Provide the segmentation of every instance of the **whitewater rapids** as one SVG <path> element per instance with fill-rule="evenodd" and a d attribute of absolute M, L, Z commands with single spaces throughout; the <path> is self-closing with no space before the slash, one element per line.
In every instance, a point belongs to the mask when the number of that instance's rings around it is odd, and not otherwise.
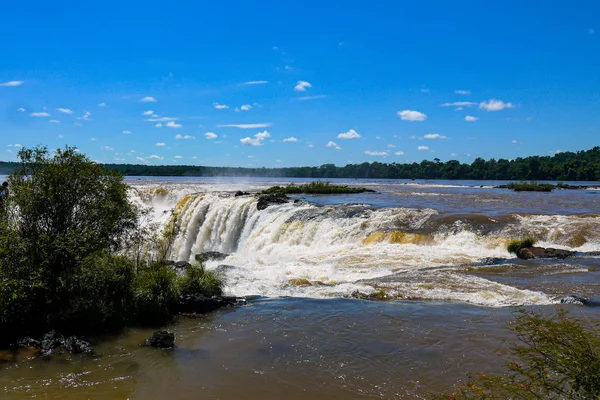
<path fill-rule="evenodd" d="M 193 261 L 196 254 L 214 250 L 231 255 L 224 260 L 207 262 L 207 268 L 216 269 L 224 275 L 226 293 L 231 295 L 294 296 L 319 298 L 348 296 L 357 291 L 365 294 L 384 293 L 395 298 L 426 300 L 458 301 L 493 307 L 520 305 L 551 304 L 555 300 L 541 292 L 524 290 L 465 273 L 468 266 L 490 258 L 511 258 L 506 249 L 507 241 L 524 233 L 535 233 L 546 238 L 541 244 L 551 244 L 557 247 L 581 250 L 597 250 L 598 236 L 574 246 L 568 240 L 581 225 L 598 224 L 598 217 L 544 216 L 515 216 L 510 222 L 489 232 L 483 232 L 460 219 L 441 224 L 439 213 L 434 209 L 389 208 L 374 209 L 367 205 L 316 206 L 305 201 L 271 206 L 261 211 L 257 210 L 255 197 L 251 195 L 234 197 L 231 193 L 169 194 L 137 191 L 138 200 L 153 207 L 155 219 L 164 224 L 173 220 L 179 228 L 170 259 Z"/>

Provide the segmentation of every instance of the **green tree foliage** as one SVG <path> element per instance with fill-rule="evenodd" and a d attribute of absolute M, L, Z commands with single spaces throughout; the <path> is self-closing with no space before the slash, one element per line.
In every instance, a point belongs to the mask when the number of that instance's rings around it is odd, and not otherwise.
<path fill-rule="evenodd" d="M 453 393 L 433 397 L 444 399 L 524 399 L 600 399 L 600 337 L 597 327 L 589 323 L 585 324 L 567 315 L 566 311 L 558 309 L 557 314 L 531 313 L 521 310 L 512 327 L 516 333 L 519 343 L 512 346 L 511 352 L 516 360 L 506 364 L 507 372 L 503 375 L 479 375 L 459 385 Z"/>
<path fill-rule="evenodd" d="M 1 211 L 0 236 L 0 327 L 3 335 L 11 336 L 12 332 L 29 331 L 68 324 L 75 330 L 93 325 L 98 326 L 123 318 L 118 315 L 130 291 L 129 286 L 133 272 L 131 262 L 109 254 L 122 249 L 126 235 L 135 225 L 137 214 L 127 197 L 127 187 L 118 173 L 106 170 L 72 148 L 59 149 L 52 155 L 44 146 L 32 149 L 23 149 L 18 153 L 22 162 L 9 178 L 10 191 Z"/>
<path fill-rule="evenodd" d="M 311 167 L 307 166 L 287 168 L 244 168 L 170 165 L 160 166 L 120 164 L 108 164 L 104 167 L 110 170 L 116 170 L 127 176 L 246 176 L 269 177 L 336 178 L 421 179 L 443 179 L 532 180 L 600 181 L 600 147 L 596 146 L 588 151 L 564 152 L 551 156 L 532 156 L 523 158 L 519 157 L 511 160 L 503 159 L 494 159 L 486 160 L 479 158 L 468 164 L 453 160 L 445 162 L 424 160 L 420 163 L 391 163 L 387 164 L 378 162 L 354 164 L 338 167 L 333 164 L 327 164 Z M 0 162 L 0 174 L 10 173 L 18 166 L 16 163 Z"/>
<path fill-rule="evenodd" d="M 536 242 L 537 241 L 533 238 L 524 238 L 526 239 L 518 240 L 514 240 L 509 243 L 507 247 L 507 250 L 511 253 L 517 254 L 519 250 L 523 249 L 524 248 L 528 248 L 533 247 Z"/>
<path fill-rule="evenodd" d="M 181 294 L 196 293 L 202 293 L 208 296 L 218 296 L 223 294 L 223 282 L 215 272 L 211 271 L 207 271 L 202 263 L 199 263 L 188 267 L 184 275 L 179 282 L 179 286 Z"/>

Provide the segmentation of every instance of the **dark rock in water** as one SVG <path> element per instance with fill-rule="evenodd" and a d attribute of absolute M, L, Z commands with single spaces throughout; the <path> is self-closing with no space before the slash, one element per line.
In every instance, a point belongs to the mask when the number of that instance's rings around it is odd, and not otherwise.
<path fill-rule="evenodd" d="M 568 250 L 556 249 L 552 248 L 530 247 L 520 249 L 517 253 L 518 258 L 527 260 L 531 259 L 550 258 L 564 259 L 576 253 Z"/>
<path fill-rule="evenodd" d="M 55 348 L 64 347 L 65 343 L 64 337 L 54 330 L 52 330 L 44 335 L 41 341 L 40 348 L 42 355 L 51 354 Z"/>
<path fill-rule="evenodd" d="M 273 194 L 271 195 L 263 195 L 259 197 L 257 205 L 257 210 L 263 210 L 271 205 L 276 204 L 281 204 L 288 203 L 290 200 L 288 196 L 283 194 Z"/>
<path fill-rule="evenodd" d="M 89 342 L 83 340 L 74 336 L 69 336 L 64 342 L 64 346 L 69 352 L 73 354 L 86 353 L 90 353 L 93 351 L 92 347 Z"/>
<path fill-rule="evenodd" d="M 38 340 L 34 339 L 30 337 L 24 337 L 17 342 L 17 347 L 24 348 L 40 348 L 42 343 Z"/>
<path fill-rule="evenodd" d="M 210 252 L 205 252 L 198 254 L 195 255 L 195 259 L 196 261 L 200 261 L 213 260 L 220 261 L 228 257 L 229 255 L 230 254 L 223 253 L 216 251 L 208 251 Z"/>
<path fill-rule="evenodd" d="M 146 339 L 145 343 L 146 345 L 164 349 L 172 348 L 176 345 L 174 343 L 175 339 L 175 335 L 171 332 L 164 330 L 154 332 L 152 336 Z"/>
<path fill-rule="evenodd" d="M 248 195 L 250 194 L 247 192 L 241 191 L 237 191 L 234 196 L 236 197 Z"/>
<path fill-rule="evenodd" d="M 586 305 L 592 305 L 590 301 L 584 298 L 574 295 L 570 295 L 560 299 L 560 303 L 565 304 Z"/>
<path fill-rule="evenodd" d="M 210 312 L 219 309 L 219 308 L 245 304 L 245 299 L 239 299 L 235 297 L 219 296 L 208 297 L 201 294 L 189 293 L 187 294 L 182 294 L 179 305 L 178 310 L 180 313 L 191 314 L 201 314 Z"/>
<path fill-rule="evenodd" d="M 185 261 L 177 261 L 172 264 L 174 268 L 179 269 L 186 269 L 192 265 L 189 262 Z"/>
<path fill-rule="evenodd" d="M 230 271 L 237 268 L 237 267 L 232 265 L 228 265 L 222 264 L 223 265 L 218 265 L 216 269 L 215 268 L 215 273 L 218 275 L 222 275 L 228 271 Z"/>

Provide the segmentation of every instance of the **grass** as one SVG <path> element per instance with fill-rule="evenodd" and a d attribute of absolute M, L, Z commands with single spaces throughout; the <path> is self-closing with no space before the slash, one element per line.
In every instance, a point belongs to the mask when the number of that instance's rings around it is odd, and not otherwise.
<path fill-rule="evenodd" d="M 349 187 L 345 185 L 335 185 L 329 182 L 316 181 L 305 184 L 296 186 L 297 185 L 292 185 L 284 187 L 280 186 L 274 186 L 263 191 L 262 194 L 317 194 L 348 194 L 357 193 L 374 192 L 374 190 L 363 188 L 359 188 Z"/>
<path fill-rule="evenodd" d="M 182 294 L 191 293 L 200 293 L 209 297 L 222 295 L 224 283 L 214 271 L 207 271 L 202 263 L 198 263 L 190 266 L 186 269 L 185 275 L 178 281 L 180 293 Z"/>
<path fill-rule="evenodd" d="M 520 249 L 533 247 L 533 246 L 536 242 L 536 240 L 530 237 L 520 240 L 514 240 L 509 243 L 507 247 L 507 250 L 511 253 L 517 254 Z"/>
<path fill-rule="evenodd" d="M 521 181 L 523 182 L 512 182 L 507 185 L 508 188 L 514 191 L 518 192 L 522 191 L 545 192 L 550 192 L 556 187 L 551 184 L 539 184 L 535 181 L 527 182 Z"/>

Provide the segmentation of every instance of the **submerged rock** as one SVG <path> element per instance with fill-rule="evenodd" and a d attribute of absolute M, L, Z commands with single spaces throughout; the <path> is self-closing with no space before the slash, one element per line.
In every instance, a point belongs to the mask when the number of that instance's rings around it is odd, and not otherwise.
<path fill-rule="evenodd" d="M 75 336 L 71 336 L 66 339 L 61 334 L 54 330 L 52 330 L 44 335 L 41 340 L 34 339 L 30 337 L 24 337 L 17 342 L 17 347 L 28 349 L 39 349 L 39 353 L 42 355 L 50 355 L 57 349 L 63 349 L 73 354 L 84 353 L 91 353 L 93 349 L 89 342 L 83 340 Z"/>
<path fill-rule="evenodd" d="M 564 259 L 573 255 L 575 252 L 567 250 L 557 249 L 553 248 L 531 247 L 527 247 L 525 248 L 521 248 L 517 253 L 518 258 L 527 260 L 532 259 L 547 258 L 551 258 Z"/>
<path fill-rule="evenodd" d="M 257 210 L 263 210 L 271 205 L 276 204 L 283 204 L 287 203 L 291 200 L 287 195 L 283 194 L 273 194 L 271 195 L 263 195 L 259 197 L 257 205 Z"/>
<path fill-rule="evenodd" d="M 69 352 L 73 354 L 86 353 L 92 353 L 93 349 L 89 342 L 83 340 L 75 336 L 69 336 L 64 342 L 64 346 Z"/>
<path fill-rule="evenodd" d="M 174 341 L 175 343 L 175 335 L 171 332 L 164 330 L 154 332 L 152 336 L 146 339 L 145 343 L 146 345 L 164 349 L 171 348 L 175 347 Z"/>
<path fill-rule="evenodd" d="M 195 255 L 195 260 L 198 261 L 202 261 L 213 260 L 220 261 L 228 257 L 229 255 L 230 254 L 223 253 L 216 251 L 210 251 L 201 253 Z"/>
<path fill-rule="evenodd" d="M 237 191 L 234 195 L 234 197 L 245 196 L 250 194 L 250 193 L 242 191 Z"/>
<path fill-rule="evenodd" d="M 52 330 L 44 335 L 41 341 L 40 350 L 43 355 L 50 354 L 54 351 L 55 348 L 64 347 L 65 343 L 64 337 L 54 330 Z"/>
<path fill-rule="evenodd" d="M 246 300 L 234 297 L 218 296 L 209 297 L 201 294 L 188 293 L 181 296 L 180 302 L 178 308 L 178 312 L 186 314 L 201 314 L 210 312 L 219 309 L 219 308 L 245 304 Z"/>

